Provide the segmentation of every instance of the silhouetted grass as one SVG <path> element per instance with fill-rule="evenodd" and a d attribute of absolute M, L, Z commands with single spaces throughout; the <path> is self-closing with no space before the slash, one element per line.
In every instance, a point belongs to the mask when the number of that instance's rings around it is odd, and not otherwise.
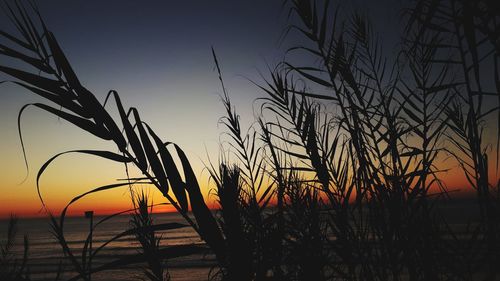
<path fill-rule="evenodd" d="M 14 255 L 13 251 L 16 246 L 17 226 L 18 219 L 12 215 L 9 219 L 8 224 L 6 239 L 5 241 L 1 241 L 0 246 L 0 280 L 11 281 L 17 281 L 30 280 L 29 270 L 28 270 L 27 266 L 29 251 L 29 245 L 28 236 L 24 234 L 24 245 L 23 255 L 21 259 L 20 259 Z"/>
<path fill-rule="evenodd" d="M 140 242 L 142 249 L 142 253 L 144 256 L 148 266 L 144 271 L 145 275 L 152 281 L 159 281 L 170 280 L 168 271 L 164 272 L 164 265 L 159 253 L 161 237 L 157 237 L 153 228 L 154 224 L 151 215 L 154 207 L 148 205 L 148 197 L 143 193 L 142 193 L 136 197 L 134 201 L 136 206 L 136 212 L 132 215 L 130 223 L 132 227 L 139 230 L 135 233 L 136 239 Z"/>
<path fill-rule="evenodd" d="M 2 32 L 1 37 L 16 49 L 1 45 L 3 55 L 28 63 L 41 73 L 36 74 L 1 65 L 0 71 L 16 78 L 15 82 L 56 105 L 30 104 L 22 108 L 19 117 L 28 106 L 35 106 L 55 115 L 100 138 L 115 143 L 117 151 L 76 150 L 61 153 L 48 160 L 39 171 L 36 182 L 53 160 L 66 153 L 83 153 L 138 167 L 144 177 L 96 188 L 72 199 L 58 220 L 52 216 L 54 233 L 78 275 L 71 280 L 90 277 L 90 273 L 134 263 L 146 262 L 148 278 L 162 281 L 165 277 L 163 259 L 198 252 L 198 248 L 191 246 L 161 249 L 155 231 L 173 229 L 185 225 L 153 224 L 146 198 L 138 198 L 132 227 L 89 254 L 94 256 L 109 243 L 125 235 L 134 235 L 144 251 L 92 270 L 87 261 L 89 236 L 80 257 L 75 256 L 64 239 L 64 219 L 68 207 L 82 197 L 104 190 L 144 183 L 155 186 L 207 243 L 219 262 L 212 279 L 229 280 L 494 280 L 499 277 L 500 183 L 488 178 L 493 166 L 487 155 L 496 155 L 496 172 L 499 165 L 500 121 L 499 32 L 499 14 L 490 1 L 416 0 L 407 11 L 406 28 L 397 56 L 384 48 L 368 19 L 357 13 L 350 15 L 327 1 L 295 0 L 284 3 L 293 18 L 287 32 L 297 32 L 305 39 L 288 50 L 287 57 L 308 55 L 312 61 L 301 66 L 286 60 L 269 71 L 266 82 L 256 85 L 267 95 L 261 99 L 256 123 L 245 132 L 224 84 L 220 63 L 212 48 L 214 61 L 222 88 L 223 116 L 220 121 L 227 130 L 220 154 L 234 155 L 208 167 L 220 208 L 215 217 L 207 207 L 188 159 L 178 146 L 164 141 L 142 120 L 135 108 L 125 109 L 116 91 L 111 91 L 103 104 L 79 82 L 52 33 L 46 28 L 32 1 L 29 12 L 19 0 L 5 8 L 20 33 L 18 37 Z M 453 166 L 442 159 L 453 158 L 464 172 L 471 190 L 476 192 L 480 221 L 461 221 L 468 226 L 464 233 L 458 232 L 441 207 L 454 199 L 445 185 L 446 171 Z M 491 116 L 497 117 L 496 151 L 485 137 Z M 120 119 L 115 121 L 104 107 L 110 97 L 114 98 Z M 188 216 L 189 207 L 193 212 L 196 222 Z M 31 21 L 37 16 L 37 25 Z"/>

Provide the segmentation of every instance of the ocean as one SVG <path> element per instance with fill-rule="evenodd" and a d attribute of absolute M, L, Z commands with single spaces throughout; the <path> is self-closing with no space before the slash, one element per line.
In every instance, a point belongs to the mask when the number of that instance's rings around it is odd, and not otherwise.
<path fill-rule="evenodd" d="M 29 253 L 28 265 L 32 280 L 54 280 L 61 261 L 63 265 L 63 274 L 61 280 L 66 280 L 75 275 L 71 265 L 67 259 L 63 257 L 62 248 L 51 233 L 50 229 L 49 218 L 20 218 L 17 225 L 17 237 L 14 252 L 15 257 L 21 259 L 23 254 L 23 235 L 27 235 L 29 239 Z M 182 257 L 166 260 L 167 267 L 172 280 L 185 280 L 196 281 L 207 280 L 209 272 L 215 264 L 214 256 L 203 250 L 199 253 Z M 140 243 L 132 236 L 126 236 L 119 239 L 109 244 L 94 258 L 91 267 L 95 268 L 121 256 L 140 253 Z M 69 245 L 75 255 L 80 256 L 84 243 L 89 231 L 90 220 L 83 217 L 69 217 L 65 219 L 64 232 Z M 130 228 L 130 215 L 119 215 L 97 226 L 93 234 L 93 250 L 116 235 Z M 156 232 L 161 236 L 161 247 L 181 245 L 197 245 L 204 248 L 204 243 L 190 226 L 167 231 Z M 119 269 L 103 271 L 92 275 L 92 281 L 142 280 L 144 276 L 143 270 L 144 264 L 136 264 Z M 166 213 L 162 214 L 153 214 L 154 224 L 175 222 L 185 224 L 184 219 L 177 213 Z M 0 241 L 5 241 L 7 230 L 8 221 L 3 219 L 0 223 Z M 94 224 L 104 217 L 94 216 Z"/>

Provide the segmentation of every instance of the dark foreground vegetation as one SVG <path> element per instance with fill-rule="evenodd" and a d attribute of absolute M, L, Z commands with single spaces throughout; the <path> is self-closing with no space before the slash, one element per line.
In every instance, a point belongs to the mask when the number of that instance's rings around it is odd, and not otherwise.
<path fill-rule="evenodd" d="M 293 0 L 285 3 L 291 18 L 287 32 L 302 34 L 302 44 L 290 47 L 288 57 L 309 58 L 310 64 L 298 65 L 291 60 L 282 62 L 264 76 L 267 82 L 255 85 L 265 93 L 256 122 L 246 131 L 242 126 L 224 85 L 220 64 L 214 52 L 214 59 L 222 87 L 225 114 L 221 121 L 227 128 L 225 147 L 220 161 L 209 165 L 213 187 L 220 207 L 215 216 L 207 207 L 190 164 L 181 148 L 160 138 L 150 126 L 142 120 L 137 109 L 124 107 L 117 92 L 110 91 L 102 104 L 77 78 L 55 37 L 44 24 L 32 2 L 17 1 L 5 6 L 7 14 L 20 32 L 16 35 L 1 32 L 0 54 L 26 63 L 30 67 L 14 68 L 1 63 L 0 70 L 16 79 L 11 81 L 46 99 L 47 103 L 28 104 L 21 109 L 20 117 L 27 107 L 37 107 L 67 121 L 99 138 L 116 143 L 116 151 L 83 150 L 63 152 L 48 160 L 38 173 L 37 181 L 52 160 L 65 153 L 82 153 L 104 158 L 138 168 L 144 176 L 97 188 L 73 199 L 68 205 L 94 192 L 147 182 L 157 188 L 207 244 L 218 262 L 207 279 L 216 280 L 496 280 L 500 278 L 500 187 L 498 180 L 498 162 L 500 106 L 500 11 L 495 1 L 443 0 L 420 0 L 410 2 L 404 14 L 404 31 L 397 51 L 387 51 L 367 18 L 358 13 L 340 13 L 342 8 L 329 1 Z M 134 196 L 135 209 L 130 229 L 119 235 L 134 235 L 144 249 L 139 257 L 119 260 L 100 268 L 91 267 L 92 257 L 99 254 L 99 249 L 90 250 L 91 234 L 80 254 L 68 246 L 64 234 L 65 208 L 59 217 L 51 217 L 53 232 L 76 273 L 72 279 L 91 280 L 92 273 L 139 261 L 149 280 L 169 280 L 164 262 L 169 258 L 199 251 L 193 246 L 161 249 L 155 231 L 185 226 L 176 224 L 154 225 L 146 197 Z M 455 200 L 445 185 L 446 170 L 459 165 L 467 180 L 464 184 L 473 196 L 478 217 L 473 221 L 464 216 L 460 231 L 450 223 L 440 207 L 442 203 Z M 7 241 L 0 254 L 0 275 L 2 280 L 27 280 L 26 257 L 16 266 L 5 253 L 10 247 Z M 119 121 L 110 117 L 111 103 L 117 111 Z M 191 209 L 194 219 L 187 215 Z"/>

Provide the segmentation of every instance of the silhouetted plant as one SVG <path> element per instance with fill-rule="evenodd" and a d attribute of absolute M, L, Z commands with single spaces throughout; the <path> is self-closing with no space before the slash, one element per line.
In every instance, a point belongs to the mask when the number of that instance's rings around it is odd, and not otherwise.
<path fill-rule="evenodd" d="M 476 190 L 481 218 L 481 223 L 478 227 L 484 238 L 474 237 L 471 238 L 483 240 L 477 248 L 486 253 L 483 260 L 473 266 L 487 266 L 487 278 L 494 279 L 499 275 L 497 265 L 500 257 L 498 253 L 499 241 L 498 232 L 500 224 L 500 204 L 498 193 L 500 185 L 488 177 L 493 163 L 488 158 L 488 143 L 484 138 L 486 126 L 495 124 L 486 120 L 496 117 L 496 150 L 489 155 L 496 155 L 496 170 L 498 174 L 500 133 L 500 86 L 498 72 L 498 59 L 500 55 L 499 34 L 492 31 L 500 28 L 498 21 L 500 17 L 497 6 L 489 1 L 417 1 L 415 8 L 410 11 L 411 18 L 407 29 L 417 27 L 413 44 L 417 48 L 421 45 L 432 50 L 435 55 L 428 60 L 431 65 L 445 65 L 447 70 L 454 73 L 453 77 L 445 77 L 437 86 L 452 92 L 454 99 L 449 105 L 443 106 L 447 117 L 446 125 L 451 129 L 446 133 L 452 148 L 446 149 L 459 163 L 470 186 Z M 437 40 L 428 42 L 421 39 L 428 37 L 437 38 Z"/>
<path fill-rule="evenodd" d="M 30 280 L 29 272 L 27 266 L 29 250 L 29 244 L 27 235 L 24 235 L 24 245 L 23 255 L 22 259 L 16 258 L 13 251 L 16 246 L 17 225 L 18 219 L 13 215 L 11 215 L 8 222 L 6 240 L 0 243 L 0 280 L 11 281 L 17 281 Z"/>
<path fill-rule="evenodd" d="M 19 80 L 13 82 L 54 103 L 56 107 L 41 103 L 27 104 L 19 112 L 19 126 L 22 113 L 30 106 L 35 106 L 71 123 L 101 139 L 115 143 L 120 154 L 111 151 L 79 150 L 63 152 L 49 159 L 40 169 L 37 176 L 37 186 L 42 204 L 43 202 L 38 183 L 40 177 L 53 160 L 66 153 L 82 153 L 96 156 L 120 163 L 132 163 L 144 174 L 143 180 L 155 186 L 203 239 L 207 242 L 220 260 L 224 260 L 223 239 L 213 216 L 204 201 L 195 175 L 185 154 L 177 145 L 162 141 L 150 127 L 140 119 L 139 113 L 135 108 L 125 109 L 116 91 L 109 92 L 104 103 L 100 103 L 94 95 L 81 84 L 52 33 L 48 30 L 42 19 L 34 2 L 28 1 L 30 8 L 35 15 L 41 28 L 34 24 L 31 16 L 23 3 L 14 0 L 14 8 L 5 3 L 10 18 L 21 34 L 20 39 L 2 31 L 2 37 L 10 43 L 29 54 L 24 54 L 2 44 L 2 54 L 32 65 L 41 72 L 36 74 L 0 65 L 1 71 Z M 109 97 L 114 97 L 123 128 L 123 132 L 104 106 Z M 70 204 L 91 193 L 131 185 L 126 182 L 96 188 L 72 200 Z M 183 180 L 167 146 L 174 147 L 185 175 Z M 62 213 L 58 224 L 59 232 L 63 232 L 66 208 Z M 190 205 L 196 221 L 195 223 L 187 214 Z M 129 120 L 130 113 L 133 117 L 134 123 Z"/>
<path fill-rule="evenodd" d="M 236 167 L 232 168 L 227 167 L 221 163 L 219 172 L 217 174 L 212 171 L 212 179 L 216 186 L 221 218 L 220 223 L 226 241 L 227 261 L 223 273 L 225 280 L 253 280 L 253 264 L 252 248 L 255 244 L 253 235 L 249 235 L 248 223 L 245 219 L 245 215 L 247 204 L 242 186 L 242 181 L 239 168 Z"/>
<path fill-rule="evenodd" d="M 224 85 L 220 67 L 214 50 L 212 50 L 214 59 L 224 95 L 222 99 L 226 115 L 220 119 L 229 131 L 227 135 L 230 139 L 227 143 L 236 157 L 238 165 L 242 166 L 229 167 L 223 162 L 218 164 L 219 170 L 210 169 L 211 177 L 216 186 L 216 190 L 220 205 L 221 219 L 220 223 L 226 240 L 228 259 L 222 270 L 225 280 L 265 280 L 269 271 L 274 271 L 280 264 L 276 258 L 280 254 L 274 250 L 278 249 L 282 239 L 276 236 L 276 220 L 266 214 L 266 209 L 273 194 L 274 184 L 266 184 L 265 158 L 262 154 L 262 149 L 259 145 L 259 140 L 256 129 L 251 128 L 245 135 L 241 130 L 239 116 L 233 108 Z"/>
<path fill-rule="evenodd" d="M 220 280 L 455 280 L 494 279 L 498 277 L 500 214 L 500 183 L 488 178 L 492 171 L 484 129 L 493 115 L 500 123 L 499 28 L 499 12 L 491 1 L 443 0 L 417 0 L 410 6 L 402 45 L 396 56 L 384 48 L 368 19 L 358 14 L 343 13 L 329 1 L 292 0 L 285 3 L 293 19 L 287 32 L 299 32 L 305 39 L 287 51 L 291 60 L 280 63 L 258 87 L 267 95 L 261 101 L 256 123 L 245 133 L 224 84 L 220 64 L 212 48 L 212 52 L 222 89 L 222 102 L 225 112 L 221 120 L 227 131 L 222 153 L 235 156 L 233 162 L 228 158 L 209 168 L 220 208 L 215 218 L 205 203 L 193 171 L 185 154 L 177 145 L 162 141 L 148 125 L 141 120 L 135 107 L 125 110 L 116 91 L 110 91 L 103 105 L 80 83 L 54 37 L 45 26 L 33 3 L 29 2 L 38 18 L 41 30 L 20 2 L 6 8 L 20 34 L 18 38 L 2 31 L 0 35 L 17 49 L 1 45 L 2 54 L 29 64 L 42 73 L 35 74 L 4 66 L 0 70 L 17 79 L 15 83 L 54 103 L 56 107 L 40 103 L 32 104 L 61 118 L 102 139 L 114 142 L 119 152 L 87 150 L 64 151 L 50 159 L 39 170 L 37 181 L 52 161 L 65 153 L 83 153 L 138 167 L 144 177 L 96 188 L 73 199 L 63 211 L 59 220 L 52 218 L 56 236 L 81 278 L 86 270 L 84 245 L 81 265 L 65 243 L 63 227 L 67 208 L 82 197 L 100 191 L 142 183 L 153 184 L 208 244 L 217 257 Z M 155 231 L 173 229 L 184 225 L 153 225 L 146 201 L 142 198 L 135 213 L 134 228 L 119 234 L 91 254 L 96 255 L 104 246 L 125 235 L 134 235 L 141 243 L 144 252 L 97 268 L 93 272 L 145 260 L 149 266 L 148 277 L 153 280 L 164 279 L 162 258 L 198 251 L 194 248 L 160 249 Z M 462 169 L 472 189 L 476 190 L 481 220 L 470 222 L 467 233 L 457 233 L 438 205 L 451 199 L 443 180 L 445 171 L 451 167 L 442 160 L 450 154 Z M 104 108 L 109 97 L 114 97 L 120 118 L 121 127 Z M 293 62 L 293 54 L 313 58 L 300 66 Z M 500 130 L 497 126 L 496 145 L 496 170 L 499 165 Z M 169 147 L 174 149 L 185 173 L 182 177 Z M 191 206 L 196 222 L 186 214 Z M 29 55 L 16 50 L 30 51 Z"/>
<path fill-rule="evenodd" d="M 135 234 L 136 239 L 140 242 L 142 249 L 142 253 L 147 263 L 148 267 L 144 269 L 144 273 L 151 281 L 159 281 L 170 280 L 168 270 L 164 271 L 165 265 L 160 254 L 160 245 L 161 237 L 158 237 L 155 233 L 153 219 L 151 215 L 154 207 L 148 205 L 148 198 L 143 192 L 139 195 L 137 195 L 134 201 L 136 206 L 136 210 L 132 216 L 130 223 L 132 227 L 139 230 Z"/>

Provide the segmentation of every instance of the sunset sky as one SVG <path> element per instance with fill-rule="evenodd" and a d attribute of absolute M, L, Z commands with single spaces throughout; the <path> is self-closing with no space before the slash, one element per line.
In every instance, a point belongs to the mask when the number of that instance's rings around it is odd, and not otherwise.
<path fill-rule="evenodd" d="M 207 153 L 216 160 L 220 131 L 217 124 L 223 110 L 219 97 L 221 92 L 211 53 L 211 45 L 218 52 L 232 100 L 237 105 L 245 123 L 252 121 L 252 100 L 262 95 L 248 79 L 260 80 L 259 71 L 280 61 L 284 48 L 280 43 L 287 16 L 281 9 L 281 1 L 257 1 L 168 1 L 155 1 L 146 6 L 137 1 L 42 1 L 39 7 L 49 28 L 53 31 L 83 84 L 102 100 L 110 89 L 118 90 L 125 106 L 136 106 L 143 117 L 164 140 L 176 142 L 186 151 L 199 175 L 200 185 L 207 186 L 207 173 L 202 173 L 203 161 L 207 162 Z M 40 101 L 39 97 L 10 84 L 1 84 L 0 121 L 1 134 L 0 189 L 0 216 L 5 217 L 11 212 L 21 215 L 36 215 L 41 206 L 36 193 L 35 180 L 39 167 L 55 153 L 73 149 L 104 149 L 113 147 L 48 114 L 35 109 L 27 111 L 22 120 L 22 127 L 30 167 L 27 180 L 21 184 L 26 174 L 17 129 L 17 113 L 25 103 Z M 58 211 L 74 196 L 90 188 L 114 182 L 116 178 L 124 178 L 123 166 L 86 156 L 68 155 L 60 158 L 49 168 L 41 181 L 42 192 L 50 209 Z M 77 214 L 89 208 L 107 212 L 125 209 L 130 206 L 128 191 L 124 189 L 95 195 L 75 206 L 73 213 Z M 12 30 L 12 25 L 0 16 L 1 29 Z M 156 203 L 162 200 L 160 196 L 155 196 Z"/>
<path fill-rule="evenodd" d="M 259 72 L 266 73 L 267 69 L 283 59 L 289 40 L 301 40 L 293 36 L 281 41 L 287 20 L 287 12 L 281 8 L 282 1 L 258 0 L 254 1 L 154 1 L 146 5 L 138 1 L 94 1 L 75 0 L 71 1 L 39 1 L 39 6 L 48 26 L 54 33 L 83 84 L 102 101 L 109 90 L 113 89 L 118 91 L 125 106 L 137 107 L 143 119 L 150 124 L 164 140 L 177 143 L 186 151 L 198 175 L 204 194 L 208 196 L 208 173 L 202 169 L 209 158 L 217 160 L 221 127 L 217 124 L 224 110 L 219 98 L 221 91 L 211 54 L 211 45 L 215 48 L 221 64 L 227 88 L 245 126 L 253 122 L 254 100 L 264 94 L 248 80 L 262 81 Z M 43 216 L 35 185 L 36 174 L 41 165 L 57 152 L 76 149 L 116 149 L 112 145 L 101 141 L 73 126 L 37 109 L 27 110 L 22 119 L 22 129 L 29 165 L 29 172 L 25 181 L 26 173 L 20 142 L 17 133 L 17 113 L 24 104 L 40 101 L 38 97 L 11 84 L 0 84 L 0 156 L 0 217 L 5 217 L 12 213 L 22 216 Z M 41 181 L 41 191 L 49 209 L 58 212 L 73 197 L 94 187 L 112 183 L 117 179 L 125 177 L 123 166 L 89 156 L 68 155 L 60 158 L 47 170 Z M 82 214 L 84 210 L 93 209 L 100 214 L 128 209 L 130 205 L 128 188 L 94 194 L 75 205 L 70 214 Z M 397 29 L 398 15 L 384 12 L 381 5 L 373 5 L 369 10 L 377 25 L 387 32 L 382 38 L 393 44 L 395 39 L 389 31 Z M 451 187 L 461 187 L 463 179 L 459 171 L 450 171 L 446 178 Z M 13 30 L 4 17 L 0 17 L 1 29 Z M 162 197 L 151 188 L 155 203 L 163 202 Z M 400 6 L 399 0 L 385 0 L 387 5 Z"/>

